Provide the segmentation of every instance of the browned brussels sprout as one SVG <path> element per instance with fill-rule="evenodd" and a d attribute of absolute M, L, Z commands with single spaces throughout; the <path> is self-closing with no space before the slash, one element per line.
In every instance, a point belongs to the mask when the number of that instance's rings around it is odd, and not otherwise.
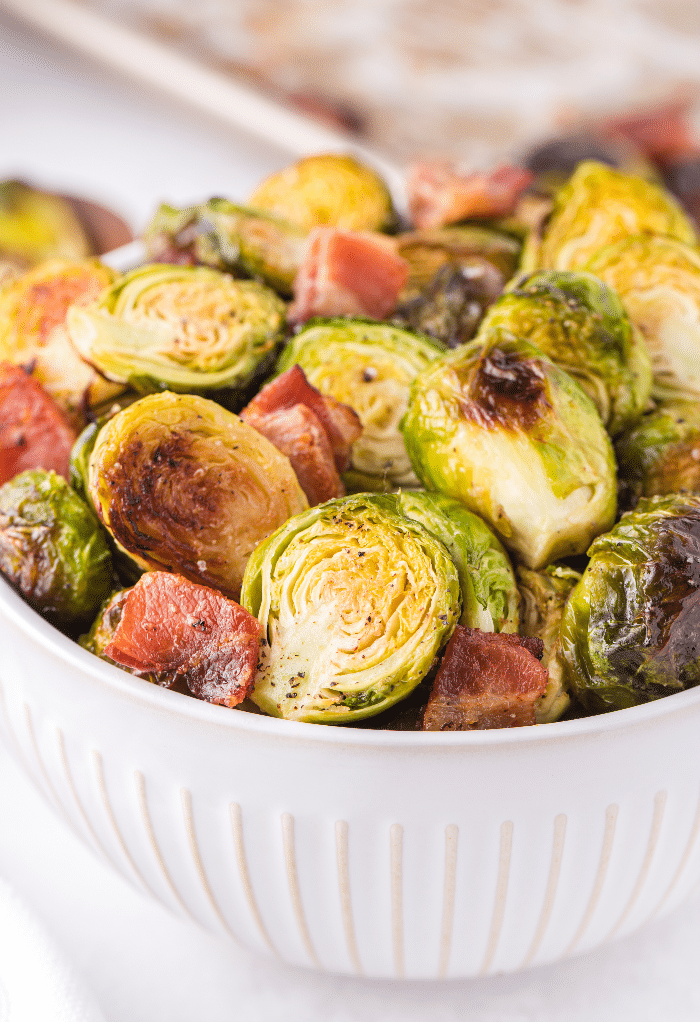
<path fill-rule="evenodd" d="M 391 227 L 396 219 L 389 191 L 377 173 L 350 155 L 322 154 L 304 158 L 263 181 L 249 198 L 249 205 L 257 209 L 266 210 L 307 230 L 326 225 L 354 231 L 379 231 Z"/>
<path fill-rule="evenodd" d="M 590 562 L 569 600 L 561 622 L 560 641 L 568 683 L 588 712 L 599 712 L 632 706 L 697 685 L 700 681 L 700 495 L 687 494 L 645 498 L 609 532 L 599 536 L 589 550 Z"/>
<path fill-rule="evenodd" d="M 59 627 L 70 629 L 87 625 L 112 589 L 113 577 L 111 556 L 105 537 L 93 512 L 60 475 L 52 471 L 30 470 L 20 474 L 0 488 L 0 570 L 34 608 Z"/>
<path fill-rule="evenodd" d="M 290 517 L 309 506 L 287 458 L 254 429 L 216 403 L 200 397 L 167 392 L 142 398 L 114 416 L 100 430 L 88 462 L 88 494 L 104 524 L 122 550 L 141 568 L 172 571 L 237 598 L 245 565 L 254 547 Z"/>
<path fill-rule="evenodd" d="M 622 502 L 629 507 L 634 506 L 639 498 L 678 493 L 686 491 L 700 493 L 700 405 L 697 400 L 660 402 L 653 411 L 646 415 L 632 428 L 617 439 L 616 446 Z"/>
<path fill-rule="evenodd" d="M 115 279 L 115 273 L 97 260 L 71 261 L 53 260 L 35 268 L 16 279 L 0 293 L 0 360 L 30 366 L 33 376 L 75 422 L 79 422 L 85 410 L 120 393 L 125 387 L 108 381 L 77 353 L 69 339 L 66 324 L 67 311 L 72 304 L 78 307 L 92 304 Z"/>

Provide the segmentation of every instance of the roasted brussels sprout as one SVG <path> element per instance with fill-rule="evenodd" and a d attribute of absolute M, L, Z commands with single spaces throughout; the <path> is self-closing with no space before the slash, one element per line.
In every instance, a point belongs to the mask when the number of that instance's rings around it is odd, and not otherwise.
<path fill-rule="evenodd" d="M 116 629 L 121 619 L 122 612 L 125 601 L 131 589 L 127 588 L 118 591 L 109 596 L 100 608 L 96 617 L 88 633 L 81 635 L 78 641 L 81 646 L 98 657 L 114 664 L 113 660 L 105 654 L 105 650 L 112 640 Z"/>
<path fill-rule="evenodd" d="M 415 473 L 426 488 L 457 498 L 487 521 L 510 551 L 531 568 L 543 567 L 554 559 L 584 552 L 594 536 L 613 525 L 616 501 L 615 463 L 611 443 L 594 405 L 576 382 L 531 343 L 491 330 L 487 344 L 477 340 L 443 355 L 419 375 L 412 386 L 409 406 L 401 427 Z"/>
<path fill-rule="evenodd" d="M 86 408 L 108 399 L 122 391 L 124 386 L 108 382 L 89 364 L 81 358 L 69 340 L 65 321 L 69 305 L 81 306 L 94 302 L 115 279 L 114 272 L 96 260 L 73 261 L 53 260 L 25 273 L 0 292 L 0 360 L 30 366 L 34 377 L 74 421 L 78 421 Z"/>
<path fill-rule="evenodd" d="M 258 278 L 285 296 L 291 296 L 293 282 L 300 265 L 306 244 L 307 232 L 297 225 L 267 212 L 237 205 L 223 198 L 213 198 L 203 205 L 182 209 L 161 205 L 143 235 L 149 258 L 157 262 L 203 264 L 221 270 L 234 271 Z"/>
<path fill-rule="evenodd" d="M 384 230 L 394 225 L 395 215 L 388 189 L 376 172 L 349 155 L 323 154 L 304 158 L 266 179 L 250 196 L 249 205 L 257 209 L 266 210 L 297 225 L 306 230 L 325 225 L 358 231 Z"/>
<path fill-rule="evenodd" d="M 428 335 L 444 343 L 449 347 L 455 347 L 467 342 L 474 336 L 486 309 L 501 292 L 503 282 L 494 268 L 453 267 L 446 263 L 436 274 L 433 280 L 421 295 L 397 306 L 391 317 L 392 324 Z"/>
<path fill-rule="evenodd" d="M 7 262 L 15 266 L 17 270 L 24 271 L 44 261 L 52 259 L 81 260 L 92 253 L 91 244 L 69 202 L 59 196 L 48 193 L 19 182 L 13 180 L 0 182 L 0 261 Z"/>
<path fill-rule="evenodd" d="M 641 333 L 632 327 L 618 297 L 611 288 L 588 272 L 545 271 L 528 276 L 492 306 L 482 323 L 479 336 L 485 338 L 495 329 L 530 341 L 575 378 L 595 404 L 608 430 L 613 436 L 638 419 L 648 406 L 652 380 L 649 355 Z"/>
<path fill-rule="evenodd" d="M 255 550 L 246 569 L 240 603 L 259 619 L 268 643 L 251 697 L 260 708 L 274 716 L 319 723 L 344 723 L 375 715 L 408 695 L 428 672 L 438 651 L 448 639 L 460 615 L 458 573 L 445 547 L 421 525 L 400 513 L 397 496 L 361 494 L 329 501 L 290 520 Z"/>
<path fill-rule="evenodd" d="M 283 351 L 277 366 L 278 374 L 297 364 L 302 368 L 309 382 L 324 394 L 352 407 L 360 418 L 364 432 L 353 446 L 351 468 L 343 477 L 349 490 L 379 490 L 402 486 L 416 486 L 418 481 L 411 468 L 398 424 L 407 406 L 410 385 L 416 375 L 440 355 L 442 348 L 429 339 L 383 323 L 336 319 L 325 321 L 314 321 L 291 340 Z"/>
<path fill-rule="evenodd" d="M 88 463 L 88 494 L 100 517 L 118 545 L 142 568 L 175 571 L 192 581 L 216 588 L 236 600 L 247 559 L 258 542 L 308 505 L 288 459 L 255 430 L 216 403 L 194 395 L 167 393 L 145 396 L 110 419 L 99 432 Z"/>
<path fill-rule="evenodd" d="M 691 245 L 696 243 L 696 234 L 691 222 L 674 197 L 660 186 L 636 176 L 627 175 L 595 161 L 583 162 L 557 195 L 553 212 L 539 244 L 531 236 L 526 244 L 522 262 L 523 270 L 547 269 L 572 270 L 583 268 L 598 250 L 631 234 L 644 233 L 670 236 Z"/>
<path fill-rule="evenodd" d="M 458 501 L 440 494 L 417 490 L 401 492 L 398 497 L 399 508 L 402 513 L 427 528 L 447 549 L 457 568 L 460 585 L 462 605 L 461 625 L 485 632 L 518 632 L 519 595 L 510 561 L 502 545 L 482 519 L 468 510 Z"/>
<path fill-rule="evenodd" d="M 559 627 L 566 603 L 574 587 L 581 578 L 581 574 L 565 564 L 556 563 L 547 566 L 544 570 L 536 571 L 518 565 L 516 570 L 517 580 L 522 599 L 520 625 L 521 634 L 542 639 L 544 647 L 542 662 L 548 670 L 548 682 L 545 692 L 535 705 L 536 723 L 546 723 L 559 719 L 568 708 L 571 701 L 565 686 L 563 666 L 559 651 Z"/>
<path fill-rule="evenodd" d="M 560 639 L 568 683 L 589 713 L 630 707 L 700 683 L 700 615 L 698 597 L 700 582 L 700 496 L 688 494 L 645 498 L 609 532 L 598 537 L 589 549 L 590 562 L 569 600 L 561 622 Z"/>
<path fill-rule="evenodd" d="M 654 377 L 651 395 L 657 398 L 700 398 L 700 251 L 670 238 L 638 235 L 625 239 L 601 251 L 591 259 L 587 268 L 617 291 L 633 324 L 639 327 L 647 343 Z"/>
<path fill-rule="evenodd" d="M 0 488 L 0 570 L 34 608 L 59 627 L 70 629 L 90 623 L 103 600 L 110 594 L 113 582 L 111 555 L 105 537 L 93 512 L 60 475 L 52 471 L 31 470 L 19 474 Z"/>
<path fill-rule="evenodd" d="M 211 268 L 152 264 L 131 271 L 102 295 L 98 301 L 85 308 L 71 307 L 68 316 L 69 337 L 82 357 L 96 366 L 108 378 L 147 393 L 163 389 L 202 393 L 245 388 L 271 357 L 284 324 L 284 303 L 269 289 L 256 281 L 241 281 Z"/>
<path fill-rule="evenodd" d="M 499 280 L 498 293 L 516 271 L 521 245 L 511 236 L 487 227 L 467 224 L 455 226 L 403 233 L 396 236 L 397 253 L 409 263 L 409 275 L 401 297 L 404 301 L 420 297 L 434 280 L 435 274 L 445 266 L 457 267 L 469 271 L 464 275 L 475 280 L 485 278 L 494 284 Z"/>
<path fill-rule="evenodd" d="M 629 507 L 634 505 L 639 498 L 690 491 L 700 493 L 700 401 L 684 401 L 662 402 L 631 429 L 617 439 L 616 448 L 622 501 Z"/>

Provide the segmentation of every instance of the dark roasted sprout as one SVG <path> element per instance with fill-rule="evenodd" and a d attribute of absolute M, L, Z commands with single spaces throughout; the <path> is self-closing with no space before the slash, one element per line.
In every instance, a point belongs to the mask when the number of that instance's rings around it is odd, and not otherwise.
<path fill-rule="evenodd" d="M 0 570 L 30 604 L 58 627 L 71 630 L 88 625 L 112 589 L 113 576 L 111 555 L 104 535 L 93 512 L 60 475 L 52 471 L 30 470 L 20 474 L 0 488 Z"/>
<path fill-rule="evenodd" d="M 417 375 L 442 353 L 442 346 L 430 339 L 385 323 L 339 318 L 313 321 L 291 339 L 283 351 L 277 366 L 278 374 L 297 364 L 302 368 L 308 381 L 322 393 L 350 406 L 359 416 L 363 432 L 353 446 L 350 468 L 343 477 L 348 490 L 363 491 L 389 490 L 399 486 L 418 486 L 418 481 L 411 467 L 399 425 L 407 406 L 410 386 Z"/>
<path fill-rule="evenodd" d="M 67 321 L 71 341 L 82 357 L 109 379 L 145 393 L 167 389 L 184 393 L 242 392 L 270 361 L 284 328 L 285 305 L 273 291 L 257 281 L 234 279 L 228 274 L 206 267 L 151 264 L 132 270 L 87 308 L 71 306 Z"/>
<path fill-rule="evenodd" d="M 617 438 L 615 446 L 618 464 L 621 503 L 627 509 L 633 507 L 639 498 L 686 492 L 700 493 L 700 400 L 659 402 L 655 409 L 646 415 L 632 428 Z"/>
<path fill-rule="evenodd" d="M 694 686 L 700 679 L 700 496 L 689 494 L 642 498 L 634 511 L 625 514 L 611 531 L 598 537 L 589 550 L 590 562 L 568 602 L 562 620 L 560 638 L 568 685 L 587 711 L 593 713 L 628 707 Z"/>
<path fill-rule="evenodd" d="M 485 519 L 511 553 L 530 568 L 541 568 L 557 558 L 583 553 L 596 535 L 613 525 L 616 507 L 616 477 L 612 445 L 593 403 L 576 382 L 534 345 L 492 329 L 485 344 L 477 339 L 436 359 L 413 383 L 409 406 L 402 423 L 403 437 L 415 472 L 425 487 L 453 497 Z"/>
<path fill-rule="evenodd" d="M 204 204 L 183 209 L 162 205 L 143 234 L 149 258 L 154 261 L 173 264 L 206 265 L 221 270 L 258 278 L 286 297 L 291 295 L 293 282 L 300 265 L 306 244 L 307 231 L 297 225 L 265 211 L 235 204 L 223 198 L 213 198 Z"/>
<path fill-rule="evenodd" d="M 447 264 L 437 271 L 433 279 L 422 294 L 398 305 L 391 317 L 392 324 L 428 335 L 444 343 L 449 347 L 455 347 L 468 341 L 474 336 L 488 306 L 496 299 L 503 289 L 503 280 L 497 270 L 488 263 L 479 267 L 457 267 Z"/>
<path fill-rule="evenodd" d="M 202 397 L 167 392 L 142 398 L 110 419 L 100 430 L 88 460 L 88 494 L 101 520 L 116 542 L 141 569 L 173 571 L 237 599 L 246 562 L 256 545 L 290 517 L 309 506 L 287 458 L 257 431 L 217 404 Z"/>
<path fill-rule="evenodd" d="M 652 381 L 650 360 L 642 334 L 631 325 L 618 296 L 611 288 L 588 272 L 546 271 L 534 274 L 522 280 L 491 307 L 482 324 L 479 336 L 487 339 L 491 330 L 498 330 L 528 340 L 574 377 L 595 404 L 608 431 L 614 435 L 635 422 L 648 407 Z"/>
<path fill-rule="evenodd" d="M 295 516 L 257 548 L 247 564 L 240 603 L 259 620 L 268 643 L 251 697 L 262 710 L 276 717 L 320 723 L 349 723 L 381 712 L 407 696 L 427 674 L 437 653 L 448 639 L 460 616 L 459 574 L 445 547 L 425 527 L 402 514 L 397 496 L 360 494 L 333 500 Z"/>

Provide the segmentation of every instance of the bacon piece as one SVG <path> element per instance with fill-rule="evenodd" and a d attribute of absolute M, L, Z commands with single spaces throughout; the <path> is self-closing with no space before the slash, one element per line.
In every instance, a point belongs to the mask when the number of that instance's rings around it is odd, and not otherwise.
<path fill-rule="evenodd" d="M 61 409 L 45 390 L 21 367 L 0 362 L 0 484 L 5 483 L 21 471 L 38 468 L 53 470 L 68 479 L 70 454 L 77 435 Z"/>
<path fill-rule="evenodd" d="M 295 365 L 265 386 L 241 413 L 241 417 L 255 426 L 252 418 L 253 414 L 258 417 L 302 404 L 312 411 L 327 433 L 338 472 L 344 472 L 349 465 L 352 445 L 361 435 L 362 427 L 359 418 L 353 409 L 329 396 L 325 396 L 309 383 L 300 365 Z"/>
<path fill-rule="evenodd" d="M 424 715 L 423 730 L 477 730 L 531 725 L 535 723 L 534 704 L 544 691 L 548 680 L 548 671 L 539 661 L 543 651 L 543 640 L 503 633 L 486 633 L 458 625 L 451 638 L 435 679 Z"/>
<path fill-rule="evenodd" d="M 697 154 L 700 149 L 693 136 L 693 131 L 688 118 L 690 108 L 694 102 L 694 97 L 678 99 L 648 108 L 608 118 L 602 122 L 601 128 L 605 135 L 624 139 L 632 143 L 645 158 L 663 167 L 677 159 Z"/>
<path fill-rule="evenodd" d="M 411 168 L 407 183 L 409 213 L 415 226 L 420 229 L 440 227 L 469 218 L 486 218 L 507 215 L 513 211 L 521 193 L 530 183 L 533 177 L 532 173 L 521 168 L 505 165 L 487 173 L 459 174 L 451 164 L 436 162 L 416 165 Z"/>
<path fill-rule="evenodd" d="M 232 707 L 243 701 L 252 689 L 260 651 L 261 628 L 257 620 L 248 611 L 216 591 L 169 572 L 147 572 L 129 592 L 123 604 L 121 618 L 110 643 L 105 647 L 104 654 L 118 664 L 141 673 L 170 674 L 173 683 L 182 675 L 193 694 L 207 701 Z"/>
<path fill-rule="evenodd" d="M 329 227 L 317 227 L 311 231 L 304 257 L 294 283 L 294 300 L 288 310 L 287 316 L 290 322 L 301 323 L 313 316 L 367 316 L 381 320 L 392 310 L 408 276 L 409 265 L 397 252 L 394 240 L 382 234 L 369 232 L 355 232 Z"/>

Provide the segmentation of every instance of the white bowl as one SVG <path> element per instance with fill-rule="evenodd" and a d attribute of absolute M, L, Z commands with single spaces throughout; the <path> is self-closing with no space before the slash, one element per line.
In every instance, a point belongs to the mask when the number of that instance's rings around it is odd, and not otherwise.
<path fill-rule="evenodd" d="M 56 631 L 0 581 L 0 711 L 7 736 L 30 775 L 74 828 L 127 878 L 176 911 L 233 940 L 293 963 L 339 973 L 405 978 L 468 977 L 554 961 L 629 932 L 688 897 L 700 881 L 700 688 L 601 717 L 519 729 L 449 734 L 369 731 L 290 722 L 224 709 L 145 683 L 94 657 Z"/>

